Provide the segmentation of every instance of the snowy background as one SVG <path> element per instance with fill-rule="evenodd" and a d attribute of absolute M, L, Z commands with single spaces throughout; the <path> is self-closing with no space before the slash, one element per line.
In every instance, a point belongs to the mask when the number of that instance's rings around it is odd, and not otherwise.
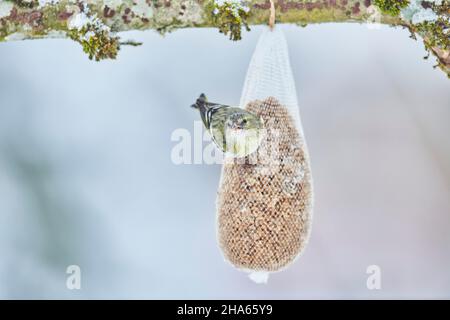
<path fill-rule="evenodd" d="M 450 298 L 450 83 L 442 71 L 432 69 L 433 60 L 423 60 L 423 45 L 410 39 L 408 31 L 386 27 L 374 31 L 356 24 L 285 27 L 298 93 L 304 129 L 310 149 L 315 186 L 315 207 L 312 237 L 304 255 L 286 271 L 273 275 L 267 285 L 257 285 L 225 262 L 216 243 L 215 226 L 215 198 L 220 172 L 220 165 L 174 165 L 169 157 L 174 144 L 169 138 L 176 128 L 192 129 L 198 114 L 188 107 L 202 91 L 216 101 L 238 104 L 246 70 L 261 28 L 255 28 L 239 42 L 233 43 L 213 29 L 181 30 L 163 37 L 151 31 L 127 33 L 122 37 L 143 41 L 143 47 L 122 49 L 117 60 L 97 63 L 88 60 L 77 43 L 67 40 L 48 40 L 0 43 L 0 298 L 377 298 Z M 374 292 L 366 288 L 366 267 L 375 264 L 381 267 L 382 289 Z M 78 264 L 82 271 L 82 290 L 66 289 L 66 266 Z"/>

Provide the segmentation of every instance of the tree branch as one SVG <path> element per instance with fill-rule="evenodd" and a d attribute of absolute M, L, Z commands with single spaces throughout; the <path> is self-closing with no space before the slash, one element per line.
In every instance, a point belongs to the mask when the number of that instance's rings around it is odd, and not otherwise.
<path fill-rule="evenodd" d="M 268 24 L 270 0 L 250 0 L 242 2 L 236 0 L 77 0 L 0 0 L 0 41 L 58 37 L 68 37 L 80 43 L 91 58 L 99 60 L 105 58 L 115 58 L 122 42 L 114 33 L 122 31 L 152 29 L 164 34 L 179 28 L 194 27 L 217 27 L 221 32 L 226 34 L 233 40 L 239 40 L 241 36 L 241 28 L 249 25 Z M 413 24 L 401 18 L 398 12 L 389 12 L 389 7 L 380 10 L 380 5 L 395 3 L 400 0 L 276 0 L 277 13 L 276 18 L 277 23 L 293 23 L 301 25 L 330 22 L 366 22 L 386 24 L 394 26 L 402 26 L 411 30 L 412 34 L 422 36 L 427 49 L 437 57 L 440 67 L 450 76 L 450 66 L 448 25 L 444 24 L 436 30 Z M 443 41 L 436 41 L 434 32 L 443 31 Z M 446 7 L 439 7 L 443 12 L 443 17 L 448 17 L 450 10 Z M 444 6 L 448 6 L 448 0 L 443 0 Z"/>

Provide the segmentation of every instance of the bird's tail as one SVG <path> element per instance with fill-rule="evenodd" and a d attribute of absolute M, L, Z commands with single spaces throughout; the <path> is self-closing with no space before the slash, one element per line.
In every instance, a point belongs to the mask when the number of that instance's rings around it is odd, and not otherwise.
<path fill-rule="evenodd" d="M 208 100 L 205 94 L 203 92 L 199 97 L 194 104 L 191 105 L 191 107 L 197 109 L 201 110 L 203 109 L 207 109 Z"/>

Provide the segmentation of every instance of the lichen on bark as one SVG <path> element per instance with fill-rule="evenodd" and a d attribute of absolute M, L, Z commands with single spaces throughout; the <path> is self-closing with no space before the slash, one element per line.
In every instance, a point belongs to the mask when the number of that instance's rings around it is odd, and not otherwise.
<path fill-rule="evenodd" d="M 122 31 L 152 29 L 162 33 L 170 32 L 179 28 L 196 27 L 215 27 L 234 41 L 242 38 L 241 29 L 254 25 L 268 23 L 270 0 L 0 0 L 0 41 L 54 37 L 67 37 L 79 42 L 91 58 L 98 60 L 105 58 L 115 58 L 121 45 L 135 43 L 121 40 L 116 33 Z M 332 22 L 356 22 L 363 23 L 374 22 L 407 28 L 415 35 L 422 37 L 426 48 L 437 57 L 439 66 L 450 76 L 449 37 L 449 21 L 450 17 L 449 0 L 276 0 L 276 22 L 281 23 L 293 23 L 304 26 L 308 24 Z M 430 11 L 439 16 L 437 20 L 414 23 L 423 18 L 423 12 L 413 12 L 418 8 Z M 406 18 L 406 13 L 414 17 L 411 21 Z M 411 11 L 412 4 L 417 6 Z"/>

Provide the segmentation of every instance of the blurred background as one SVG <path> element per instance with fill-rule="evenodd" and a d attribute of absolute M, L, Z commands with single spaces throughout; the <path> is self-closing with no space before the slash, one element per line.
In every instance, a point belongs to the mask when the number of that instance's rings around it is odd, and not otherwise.
<path fill-rule="evenodd" d="M 91 62 L 78 44 L 68 40 L 19 41 L 0 44 L 0 298 L 227 298 L 286 298 L 450 298 L 450 82 L 442 71 L 433 69 L 434 59 L 424 60 L 425 51 L 421 42 L 410 39 L 408 31 L 386 27 L 374 30 L 355 24 L 325 24 L 305 27 L 283 26 L 287 37 L 305 134 L 310 149 L 315 187 L 315 208 L 312 235 L 304 255 L 285 271 L 272 275 L 267 285 L 257 285 L 225 262 L 216 243 L 215 200 L 221 165 L 174 165 L 171 160 L 171 151 L 175 144 L 170 138 L 176 128 L 193 129 L 193 122 L 200 117 L 189 106 L 201 92 L 207 93 L 213 101 L 238 104 L 247 67 L 262 27 L 255 27 L 238 42 L 232 42 L 212 28 L 180 30 L 162 37 L 153 31 L 124 33 L 122 37 L 144 42 L 142 47 L 124 47 L 115 61 Z M 70 264 L 81 267 L 81 290 L 68 290 L 66 269 Z M 367 290 L 368 265 L 378 265 L 381 270 L 381 290 Z"/>

